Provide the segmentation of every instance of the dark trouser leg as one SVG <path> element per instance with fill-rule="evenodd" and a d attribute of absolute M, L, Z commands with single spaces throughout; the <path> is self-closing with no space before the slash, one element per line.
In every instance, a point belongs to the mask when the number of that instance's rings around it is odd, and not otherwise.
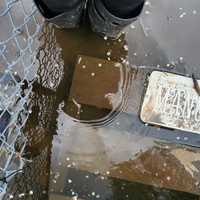
<path fill-rule="evenodd" d="M 144 0 L 103 0 L 103 2 L 106 8 L 114 15 L 120 18 L 128 18 L 137 17 L 138 15 L 141 11 L 141 9 L 144 3 Z"/>
<path fill-rule="evenodd" d="M 108 36 L 108 37 L 117 38 L 122 30 L 131 23 L 136 20 L 137 16 L 140 15 L 141 12 L 143 8 L 145 0 L 93 0 L 89 0 L 89 18 L 91 23 L 92 29 L 96 32 L 104 34 Z"/>
<path fill-rule="evenodd" d="M 61 27 L 66 28 L 73 28 L 79 25 L 83 13 L 84 7 L 86 0 L 34 0 L 37 6 L 44 17 L 49 21 Z"/>

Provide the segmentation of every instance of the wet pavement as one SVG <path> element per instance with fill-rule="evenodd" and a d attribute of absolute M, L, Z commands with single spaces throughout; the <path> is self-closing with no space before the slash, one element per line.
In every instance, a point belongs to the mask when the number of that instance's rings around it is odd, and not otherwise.
<path fill-rule="evenodd" d="M 34 85 L 32 99 L 32 111 L 27 122 L 24 132 L 28 139 L 25 158 L 29 160 L 25 165 L 24 171 L 16 176 L 11 183 L 7 195 L 4 199 L 42 199 L 47 200 L 104 199 L 171 200 L 198 200 L 200 193 L 200 135 L 166 129 L 145 124 L 138 118 L 147 83 L 148 77 L 152 70 L 163 70 L 192 75 L 193 72 L 200 79 L 199 61 L 200 41 L 198 22 L 200 18 L 200 3 L 196 0 L 159 1 L 147 1 L 142 17 L 127 29 L 127 33 L 121 36 L 118 40 L 114 41 L 99 36 L 91 32 L 87 24 L 75 30 L 60 30 L 48 24 L 44 25 L 43 31 L 40 41 L 41 45 L 37 56 L 38 80 Z"/>

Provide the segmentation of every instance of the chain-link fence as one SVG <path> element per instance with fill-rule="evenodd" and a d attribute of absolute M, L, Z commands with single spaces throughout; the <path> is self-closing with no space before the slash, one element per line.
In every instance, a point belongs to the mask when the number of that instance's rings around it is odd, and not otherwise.
<path fill-rule="evenodd" d="M 8 181 L 18 172 L 20 172 L 24 164 L 24 159 L 22 158 L 27 139 L 22 132 L 22 130 L 30 112 L 29 99 L 30 94 L 32 91 L 32 83 L 36 76 L 37 66 L 35 60 L 37 51 L 36 50 L 38 46 L 37 38 L 40 31 L 42 22 L 43 20 L 32 1 L 33 0 L 0 0 L 0 28 L 1 26 L 0 35 L 0 200 L 6 191 Z"/>
<path fill-rule="evenodd" d="M 22 173 L 17 174 L 10 182 L 6 193 L 3 199 L 4 200 L 10 199 L 17 200 L 21 199 L 32 200 L 48 200 L 48 191 L 49 183 L 50 169 L 51 143 L 48 144 L 39 154 L 32 158 L 32 162 L 28 163 L 25 164 Z"/>
<path fill-rule="evenodd" d="M 35 71 L 32 70 L 32 77 L 24 77 L 26 87 L 19 87 L 21 92 L 28 91 L 27 98 L 23 98 L 25 114 L 27 114 L 25 120 L 23 120 L 23 125 L 20 125 L 20 132 L 23 128 L 23 135 L 26 141 L 26 147 L 24 151 L 24 157 L 31 160 L 31 162 L 22 162 L 23 170 L 16 174 L 14 178 L 9 182 L 6 193 L 3 199 L 17 199 L 21 198 L 30 199 L 48 199 L 48 189 L 50 169 L 50 162 L 51 150 L 53 134 L 55 133 L 56 125 L 57 112 L 55 112 L 60 102 L 59 98 L 57 99 L 55 90 L 59 85 L 64 73 L 64 63 L 62 59 L 61 49 L 56 41 L 55 30 L 52 25 L 44 23 L 41 28 L 41 31 L 37 33 L 39 37 L 34 39 L 38 39 L 39 44 L 37 49 L 36 46 L 32 54 L 32 58 L 36 58 L 32 66 Z M 37 73 L 37 81 L 32 81 L 36 75 Z M 17 101 L 16 106 L 21 105 L 20 101 Z M 19 117 L 14 119 L 18 121 Z"/>

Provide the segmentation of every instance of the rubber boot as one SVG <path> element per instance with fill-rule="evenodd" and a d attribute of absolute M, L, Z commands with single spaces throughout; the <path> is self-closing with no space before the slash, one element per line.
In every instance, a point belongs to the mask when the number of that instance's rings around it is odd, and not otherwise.
<path fill-rule="evenodd" d="M 88 14 L 91 26 L 93 31 L 98 33 L 102 35 L 105 35 L 111 38 L 116 39 L 120 36 L 120 34 L 124 28 L 134 22 L 140 14 L 143 8 L 145 0 L 89 0 L 89 3 Z"/>
<path fill-rule="evenodd" d="M 34 0 L 36 5 L 41 13 L 46 19 L 46 21 L 53 23 L 61 28 L 73 28 L 78 27 L 81 21 L 81 18 L 83 13 L 86 0 Z"/>

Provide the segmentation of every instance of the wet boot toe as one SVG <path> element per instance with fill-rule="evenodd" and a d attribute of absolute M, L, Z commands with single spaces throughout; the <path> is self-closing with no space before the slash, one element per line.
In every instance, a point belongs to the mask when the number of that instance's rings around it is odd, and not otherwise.
<path fill-rule="evenodd" d="M 121 16 L 115 14 L 106 7 L 102 0 L 97 0 L 99 1 L 93 0 L 89 0 L 88 10 L 88 14 L 92 30 L 102 35 L 105 35 L 113 39 L 117 39 L 120 35 L 124 28 L 126 27 L 135 21 L 140 14 L 142 10 L 144 5 L 144 1 L 142 0 L 141 0 L 141 4 L 138 5 L 132 12 L 132 14 L 127 17 Z"/>

